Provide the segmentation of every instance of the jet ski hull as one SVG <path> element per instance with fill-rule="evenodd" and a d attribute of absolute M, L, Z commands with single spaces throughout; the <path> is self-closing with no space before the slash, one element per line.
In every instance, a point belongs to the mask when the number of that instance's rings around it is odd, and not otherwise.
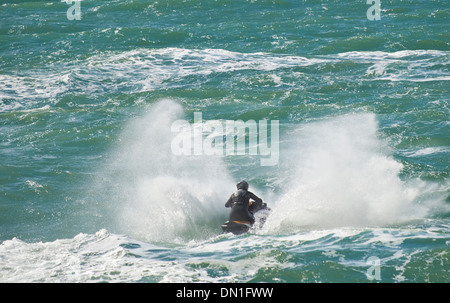
<path fill-rule="evenodd" d="M 267 207 L 265 203 L 259 206 L 254 204 L 249 206 L 249 210 L 255 217 L 255 222 L 252 226 L 249 222 L 227 221 L 221 226 L 224 233 L 232 233 L 235 235 L 239 235 L 248 232 L 253 226 L 257 228 L 261 228 L 264 224 L 270 212 L 270 208 Z"/>
<path fill-rule="evenodd" d="M 251 225 L 246 223 L 239 223 L 232 221 L 227 221 L 221 226 L 224 233 L 232 233 L 236 235 L 239 235 L 248 232 L 251 227 Z"/>

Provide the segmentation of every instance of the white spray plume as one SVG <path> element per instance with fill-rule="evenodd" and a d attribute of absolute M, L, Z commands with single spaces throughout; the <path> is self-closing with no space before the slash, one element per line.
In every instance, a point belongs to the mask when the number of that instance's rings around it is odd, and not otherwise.
<path fill-rule="evenodd" d="M 377 136 L 378 126 L 375 114 L 367 113 L 346 115 L 304 125 L 291 133 L 293 145 L 285 153 L 284 158 L 289 168 L 286 172 L 289 176 L 287 184 L 273 208 L 274 210 L 267 223 L 266 228 L 269 232 L 286 232 L 312 228 L 329 228 L 349 226 L 362 227 L 394 224 L 419 217 L 423 217 L 425 210 L 412 203 L 419 192 L 404 183 L 399 177 L 402 165 L 391 156 L 387 144 Z"/>

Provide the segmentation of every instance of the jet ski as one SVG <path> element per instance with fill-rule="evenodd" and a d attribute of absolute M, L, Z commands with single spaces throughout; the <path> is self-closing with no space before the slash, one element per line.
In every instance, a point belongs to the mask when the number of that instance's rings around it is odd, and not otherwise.
<path fill-rule="evenodd" d="M 260 205 L 251 201 L 249 203 L 249 212 L 255 217 L 255 221 L 252 225 L 250 221 L 227 221 L 221 226 L 224 233 L 232 233 L 236 235 L 239 235 L 247 232 L 253 227 L 257 228 L 261 228 L 264 224 L 270 212 L 270 208 L 268 208 L 266 203 L 263 203 Z"/>

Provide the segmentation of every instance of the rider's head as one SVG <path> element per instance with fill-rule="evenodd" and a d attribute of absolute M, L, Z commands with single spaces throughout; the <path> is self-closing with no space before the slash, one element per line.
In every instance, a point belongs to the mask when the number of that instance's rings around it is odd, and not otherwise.
<path fill-rule="evenodd" d="M 244 180 L 241 181 L 236 185 L 238 190 L 241 189 L 248 190 L 249 186 L 249 184 Z"/>

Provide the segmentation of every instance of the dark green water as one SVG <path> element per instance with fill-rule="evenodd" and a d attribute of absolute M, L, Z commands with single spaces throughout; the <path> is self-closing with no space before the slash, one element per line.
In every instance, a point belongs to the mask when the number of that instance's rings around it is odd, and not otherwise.
<path fill-rule="evenodd" d="M 366 13 L 371 6 L 364 1 L 177 1 L 135 1 L 81 1 L 80 20 L 68 20 L 67 11 L 73 6 L 63 2 L 35 1 L 8 1 L 0 3 L 0 281 L 29 282 L 45 281 L 178 282 L 449 282 L 450 271 L 449 170 L 450 141 L 449 108 L 450 19 L 448 1 L 381 1 L 380 20 L 368 20 Z M 194 112 L 201 112 L 203 121 L 279 121 L 279 140 L 271 141 L 279 147 L 279 158 L 273 166 L 261 166 L 262 155 L 175 155 L 171 146 L 174 134 L 171 128 L 176 120 L 194 121 Z M 220 227 L 230 211 L 223 206 L 240 179 L 248 180 L 252 191 L 263 198 L 273 210 L 265 226 L 242 236 L 222 235 Z"/>

